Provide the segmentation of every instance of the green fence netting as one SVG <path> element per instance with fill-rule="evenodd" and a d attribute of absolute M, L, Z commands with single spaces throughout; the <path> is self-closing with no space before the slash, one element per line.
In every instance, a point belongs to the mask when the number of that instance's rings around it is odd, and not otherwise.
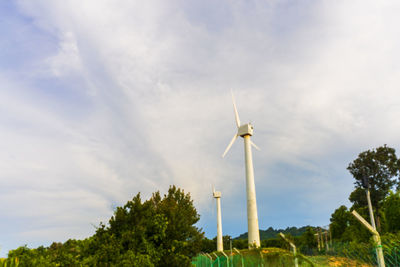
<path fill-rule="evenodd" d="M 275 250 L 273 249 L 267 253 L 261 253 L 257 250 L 253 252 L 251 251 L 247 251 L 242 255 L 237 254 L 223 255 L 201 254 L 196 257 L 192 260 L 192 265 L 198 267 L 252 267 L 283 266 L 288 267 L 295 266 L 295 258 L 292 253 L 282 250 Z M 300 266 L 309 267 L 314 265 L 302 255 L 298 255 L 297 260 Z"/>
<path fill-rule="evenodd" d="M 335 256 L 345 257 L 351 259 L 373 266 L 377 266 L 376 246 L 374 244 L 362 243 L 333 243 L 328 250 L 321 252 L 324 254 Z M 385 262 L 386 267 L 400 267 L 400 240 L 382 240 L 382 246 Z"/>

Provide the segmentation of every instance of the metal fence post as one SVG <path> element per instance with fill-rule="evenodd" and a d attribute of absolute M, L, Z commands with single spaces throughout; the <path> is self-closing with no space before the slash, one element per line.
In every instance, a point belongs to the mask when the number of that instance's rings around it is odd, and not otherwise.
<path fill-rule="evenodd" d="M 210 267 L 214 266 L 213 265 L 212 257 L 207 253 L 204 254 L 210 259 Z"/>
<path fill-rule="evenodd" d="M 213 252 L 213 255 L 215 255 L 217 260 L 218 266 L 219 267 L 220 267 L 220 260 L 217 254 Z"/>
<path fill-rule="evenodd" d="M 233 249 L 240 255 L 241 259 L 241 260 L 242 265 L 240 266 L 244 267 L 244 260 L 242 255 L 239 250 L 238 250 L 235 248 Z"/>
<path fill-rule="evenodd" d="M 227 267 L 229 267 L 229 259 L 227 255 L 222 251 L 220 252 L 226 257 L 227 261 Z"/>

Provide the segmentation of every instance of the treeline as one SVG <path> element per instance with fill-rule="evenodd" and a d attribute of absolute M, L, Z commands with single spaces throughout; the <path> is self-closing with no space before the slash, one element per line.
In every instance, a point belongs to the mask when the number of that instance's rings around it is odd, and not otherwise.
<path fill-rule="evenodd" d="M 29 266 L 139 266 L 190 266 L 191 258 L 201 251 L 201 244 L 205 234 L 194 225 L 200 217 L 195 208 L 189 194 L 185 194 L 183 190 L 172 186 L 162 198 L 159 192 L 154 193 L 149 200 L 142 201 L 139 193 L 122 207 L 117 208 L 106 226 L 101 222 L 94 235 L 84 240 L 69 240 L 64 243 L 54 243 L 48 247 L 40 247 L 33 249 L 23 246 L 9 252 L 5 264 L 12 267 L 17 261 L 20 267 Z"/>
<path fill-rule="evenodd" d="M 371 221 L 368 208 L 367 195 L 367 190 L 370 190 L 370 197 L 373 208 L 375 222 L 378 232 L 386 238 L 393 238 L 397 239 L 400 234 L 400 181 L 399 177 L 400 171 L 400 159 L 396 156 L 395 149 L 385 145 L 375 149 L 362 152 L 347 168 L 352 175 L 355 181 L 355 187 L 349 198 L 352 204 L 350 208 L 343 205 L 337 208 L 330 217 L 331 222 L 330 226 L 333 240 L 341 242 L 371 242 L 371 233 L 362 225 L 358 221 L 351 213 L 352 209 L 356 211 L 369 222 Z"/>
<path fill-rule="evenodd" d="M 261 228 L 259 232 L 260 234 L 260 240 L 262 240 L 274 238 L 281 232 L 285 234 L 286 235 L 296 236 L 300 236 L 304 234 L 306 232 L 307 228 L 311 227 L 314 230 L 318 229 L 316 227 L 308 226 L 304 226 L 299 228 L 295 227 L 288 227 L 285 229 L 275 229 L 271 227 L 265 230 L 261 230 Z M 234 239 L 246 239 L 248 238 L 248 234 L 247 232 L 242 234 L 236 238 Z"/>

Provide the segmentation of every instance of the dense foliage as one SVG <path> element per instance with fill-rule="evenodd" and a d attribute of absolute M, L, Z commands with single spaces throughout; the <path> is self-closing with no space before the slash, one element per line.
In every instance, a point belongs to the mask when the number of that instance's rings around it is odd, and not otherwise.
<path fill-rule="evenodd" d="M 385 227 L 386 232 L 394 233 L 400 231 L 400 192 L 395 193 L 391 192 L 390 192 L 389 196 L 386 197 L 383 203 L 384 215 L 385 216 L 386 228 Z"/>
<path fill-rule="evenodd" d="M 260 240 L 264 240 L 274 238 L 281 232 L 285 234 L 285 235 L 289 234 L 293 236 L 300 236 L 305 233 L 308 227 L 311 227 L 309 226 L 305 226 L 300 228 L 294 227 L 288 227 L 285 229 L 275 229 L 271 227 L 265 230 L 260 230 Z M 237 237 L 237 239 L 246 239 L 248 238 L 248 234 L 247 232 L 242 234 Z"/>
<path fill-rule="evenodd" d="M 357 209 L 367 206 L 367 202 L 365 192 L 366 182 L 370 191 L 372 206 L 374 207 L 377 221 L 378 230 L 381 230 L 381 207 L 385 198 L 388 196 L 389 192 L 394 186 L 399 184 L 398 177 L 400 169 L 400 161 L 397 157 L 394 149 L 385 145 L 375 149 L 362 152 L 358 156 L 347 168 L 355 180 L 355 190 L 350 195 L 349 199 L 353 204 L 352 208 Z"/>
<path fill-rule="evenodd" d="M 172 185 L 162 199 L 159 192 L 154 193 L 150 199 L 143 202 L 139 193 L 122 207 L 118 207 L 109 221 L 108 225 L 101 224 L 93 236 L 84 240 L 69 240 L 64 243 L 54 243 L 49 247 L 40 247 L 36 249 L 30 249 L 25 246 L 9 252 L 7 260 L 11 263 L 17 258 L 20 266 L 157 266 L 190 266 L 190 259 L 200 251 L 203 234 L 194 224 L 199 220 L 199 216 L 189 195 Z"/>

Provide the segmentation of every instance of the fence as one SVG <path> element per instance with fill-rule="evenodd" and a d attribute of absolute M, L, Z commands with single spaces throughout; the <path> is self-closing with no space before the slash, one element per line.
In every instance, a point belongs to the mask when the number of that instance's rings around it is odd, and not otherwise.
<path fill-rule="evenodd" d="M 329 245 L 329 249 L 325 249 L 318 252 L 317 250 L 309 251 L 304 251 L 302 252 L 310 256 L 321 255 L 325 255 L 339 257 L 343 257 L 349 259 L 372 266 L 378 266 L 376 252 L 376 248 L 374 244 L 368 243 L 362 243 L 350 242 L 348 243 L 334 243 Z M 382 246 L 385 262 L 386 267 L 400 267 L 400 240 L 392 239 L 383 239 L 382 242 Z"/>
<path fill-rule="evenodd" d="M 384 240 L 382 243 L 385 261 L 387 267 L 398 266 L 400 266 L 400 240 Z"/>
<path fill-rule="evenodd" d="M 209 254 L 200 254 L 192 260 L 192 265 L 198 267 L 245 267 L 294 266 L 294 256 L 288 251 L 276 248 L 265 248 L 261 250 L 243 250 L 239 253 L 227 253 L 227 256 L 215 253 Z M 367 243 L 358 243 L 353 242 L 349 243 L 334 243 L 330 245 L 328 250 L 314 250 L 306 252 L 307 256 L 298 253 L 299 266 L 303 267 L 314 266 L 330 266 L 330 263 L 336 263 L 336 266 L 377 266 L 377 259 L 374 245 Z M 400 240 L 391 239 L 389 240 L 382 240 L 382 245 L 386 267 L 400 267 Z"/>
<path fill-rule="evenodd" d="M 295 257 L 288 251 L 276 248 L 267 248 L 269 249 L 257 250 L 243 250 L 241 254 L 237 253 L 228 255 L 218 254 L 214 253 L 210 254 L 200 254 L 192 260 L 192 265 L 198 267 L 258 267 L 283 266 L 288 267 L 295 266 L 294 261 Z M 305 267 L 314 266 L 311 262 L 302 255 L 298 255 L 299 265 Z"/>

